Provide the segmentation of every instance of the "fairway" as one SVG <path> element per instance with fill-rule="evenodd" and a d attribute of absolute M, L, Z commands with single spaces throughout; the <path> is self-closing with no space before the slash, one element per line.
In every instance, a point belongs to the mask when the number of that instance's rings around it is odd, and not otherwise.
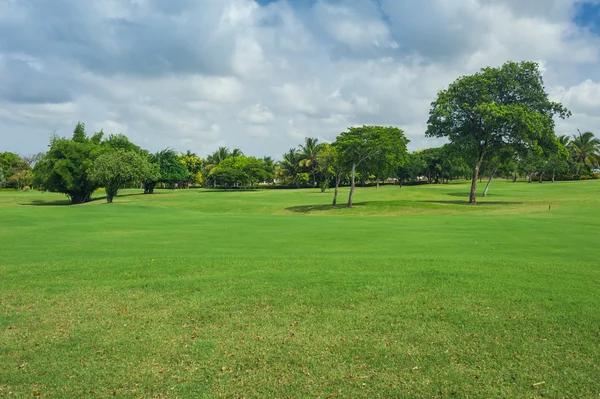
<path fill-rule="evenodd" d="M 0 397 L 54 397 L 302 398 L 597 398 L 600 393 L 600 214 L 600 181 L 537 183 L 494 181 L 488 196 L 475 205 L 467 205 L 470 181 L 449 184 L 403 187 L 357 188 L 352 209 L 331 206 L 332 193 L 322 194 L 318 189 L 237 191 L 187 190 L 157 190 L 155 195 L 141 195 L 139 190 L 123 190 L 112 205 L 100 200 L 68 207 L 66 197 L 53 193 L 0 191 Z M 349 191 L 342 189 L 338 201 L 343 205 Z"/>

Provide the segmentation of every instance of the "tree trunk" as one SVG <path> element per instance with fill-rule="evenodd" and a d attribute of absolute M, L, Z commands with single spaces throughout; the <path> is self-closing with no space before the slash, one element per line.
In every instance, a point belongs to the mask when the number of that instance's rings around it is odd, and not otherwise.
<path fill-rule="evenodd" d="M 539 183 L 543 183 L 543 178 L 544 172 L 542 172 L 539 177 Z"/>
<path fill-rule="evenodd" d="M 403 179 L 399 179 L 399 184 L 401 189 L 403 186 Z"/>
<path fill-rule="evenodd" d="M 513 173 L 513 177 L 512 179 L 513 183 L 517 181 L 517 173 L 515 172 Z"/>
<path fill-rule="evenodd" d="M 350 208 L 352 207 L 352 203 L 355 186 L 355 171 L 356 165 L 354 162 L 352 166 L 351 179 L 351 185 L 347 207 Z"/>
<path fill-rule="evenodd" d="M 491 183 L 493 179 L 493 175 L 491 174 L 489 177 L 489 178 L 483 193 L 482 196 L 485 197 L 486 197 L 490 187 Z"/>
<path fill-rule="evenodd" d="M 528 178 L 528 183 L 532 183 L 532 174 L 531 172 L 527 174 Z"/>
<path fill-rule="evenodd" d="M 341 178 L 341 173 L 337 173 L 336 176 L 336 182 L 334 191 L 334 195 L 333 199 L 332 206 L 336 206 L 337 204 L 337 198 L 339 186 Z"/>
<path fill-rule="evenodd" d="M 492 181 L 494 176 L 497 171 L 497 167 L 496 166 L 490 175 L 487 183 L 483 193 L 483 197 L 486 197 L 490 187 Z"/>
<path fill-rule="evenodd" d="M 552 183 L 556 182 L 555 181 L 555 171 L 553 171 L 552 176 Z"/>
<path fill-rule="evenodd" d="M 379 189 L 380 182 L 378 178 L 375 180 L 377 181 L 376 188 Z"/>
<path fill-rule="evenodd" d="M 480 168 L 482 164 L 485 152 L 482 149 L 482 152 L 481 152 L 478 160 L 474 166 L 473 170 L 470 195 L 469 202 L 469 204 L 476 204 L 476 193 L 477 181 L 479 177 L 479 174 Z"/>

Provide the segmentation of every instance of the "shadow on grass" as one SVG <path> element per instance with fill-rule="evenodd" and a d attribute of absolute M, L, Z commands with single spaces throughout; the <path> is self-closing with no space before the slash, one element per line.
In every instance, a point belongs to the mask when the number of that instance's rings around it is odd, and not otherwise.
<path fill-rule="evenodd" d="M 464 201 L 456 200 L 422 200 L 417 202 L 423 203 L 427 203 L 447 205 L 461 205 L 470 206 L 468 200 L 462 200 Z M 476 205 L 520 205 L 524 202 L 500 201 L 481 201 L 479 199 Z"/>
<path fill-rule="evenodd" d="M 26 203 L 22 203 L 19 205 L 30 206 L 65 206 L 72 205 L 69 199 L 65 199 L 61 200 L 46 201 L 42 200 L 34 200 L 30 202 Z M 138 193 L 134 193 L 120 194 L 115 197 L 115 202 L 120 198 L 135 196 L 146 195 L 142 192 Z M 98 197 L 94 197 L 91 200 L 83 204 L 97 202 L 106 200 L 106 196 L 102 196 Z M 160 195 L 160 193 L 155 193 L 153 194 L 146 194 L 149 195 Z M 78 205 L 83 205 L 81 204 L 75 204 Z"/>
<path fill-rule="evenodd" d="M 348 209 L 345 202 L 334 206 L 330 204 L 306 205 L 296 206 L 285 208 L 286 211 L 290 211 L 296 213 L 304 213 L 302 214 L 310 213 L 316 211 L 322 211 L 339 210 Z M 353 203 L 353 208 L 361 207 L 376 203 L 383 202 L 381 201 L 373 201 L 369 202 L 357 202 Z"/>
<path fill-rule="evenodd" d="M 215 188 L 206 188 L 208 189 L 203 189 L 196 191 L 199 193 L 231 193 L 248 192 L 252 192 L 265 191 L 267 190 L 251 189 L 242 190 L 238 189 L 230 189 L 226 190 Z"/>

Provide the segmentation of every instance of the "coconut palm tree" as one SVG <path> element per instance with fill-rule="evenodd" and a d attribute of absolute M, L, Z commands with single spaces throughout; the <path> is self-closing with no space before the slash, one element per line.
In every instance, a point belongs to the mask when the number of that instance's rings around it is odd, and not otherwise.
<path fill-rule="evenodd" d="M 230 156 L 235 158 L 236 157 L 240 157 L 244 156 L 244 155 L 241 149 L 237 148 L 231 151 Z"/>
<path fill-rule="evenodd" d="M 577 170 L 578 175 L 581 166 L 590 168 L 597 164 L 600 157 L 600 139 L 594 137 L 593 133 L 588 131 L 583 133 L 578 131 L 579 135 L 574 135 L 570 145 L 572 153 L 573 159 L 578 165 Z"/>
<path fill-rule="evenodd" d="M 280 167 L 284 172 L 284 174 L 288 177 L 299 187 L 297 176 L 299 172 L 300 168 L 299 163 L 301 158 L 299 154 L 296 149 L 292 148 L 287 152 L 283 155 L 283 159 L 280 163 Z"/>
<path fill-rule="evenodd" d="M 308 169 L 309 173 L 311 174 L 313 187 L 315 183 L 315 174 L 318 170 L 317 159 L 317 155 L 319 151 L 322 146 L 318 142 L 318 138 L 306 137 L 305 140 L 305 144 L 298 146 L 300 152 L 298 153 L 299 157 L 299 165 L 300 167 Z"/>

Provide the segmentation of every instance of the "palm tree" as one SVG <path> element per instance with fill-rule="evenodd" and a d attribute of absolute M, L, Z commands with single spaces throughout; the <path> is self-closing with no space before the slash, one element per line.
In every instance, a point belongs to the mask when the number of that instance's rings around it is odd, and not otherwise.
<path fill-rule="evenodd" d="M 298 146 L 299 150 L 299 166 L 303 168 L 307 168 L 312 177 L 313 183 L 313 187 L 315 183 L 315 174 L 317 171 L 317 154 L 321 147 L 317 138 L 305 137 L 305 144 Z"/>
<path fill-rule="evenodd" d="M 583 133 L 578 131 L 579 135 L 574 135 L 571 143 L 570 144 L 574 161 L 578 164 L 577 174 L 579 174 L 580 166 L 591 167 L 598 164 L 598 161 L 600 157 L 600 139 L 594 137 L 593 133 L 588 131 Z"/>
<path fill-rule="evenodd" d="M 275 175 L 275 163 L 271 156 L 264 156 L 262 159 L 264 169 L 271 177 L 268 181 L 269 183 L 273 183 L 273 178 Z"/>
<path fill-rule="evenodd" d="M 219 147 L 215 152 L 207 156 L 205 166 L 204 164 L 204 169 L 206 176 L 205 175 L 207 181 L 218 165 L 224 160 L 232 156 L 232 152 L 226 147 Z M 216 187 L 216 182 L 214 182 L 214 183 Z"/>
<path fill-rule="evenodd" d="M 290 177 L 293 182 L 299 187 L 298 181 L 297 180 L 297 176 L 299 171 L 299 167 L 300 155 L 295 148 L 291 148 L 288 152 L 283 155 L 283 158 L 280 164 L 281 169 L 283 170 L 286 176 Z"/>
<path fill-rule="evenodd" d="M 244 155 L 241 149 L 236 148 L 231 151 L 230 156 L 235 158 L 236 157 L 240 157 L 244 156 Z"/>

